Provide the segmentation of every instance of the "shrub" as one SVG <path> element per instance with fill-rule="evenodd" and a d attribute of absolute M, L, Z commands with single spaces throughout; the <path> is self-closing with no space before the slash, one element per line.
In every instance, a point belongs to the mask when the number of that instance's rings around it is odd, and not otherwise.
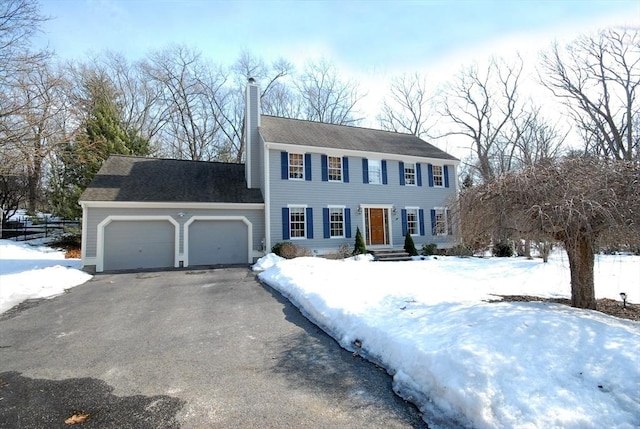
<path fill-rule="evenodd" d="M 506 242 L 499 242 L 495 243 L 492 249 L 492 254 L 497 257 L 512 257 L 514 253 L 513 248 L 510 243 Z"/>
<path fill-rule="evenodd" d="M 437 253 L 437 244 L 433 243 L 428 243 L 430 244 L 423 244 L 421 251 L 421 255 L 428 256 L 433 255 Z"/>
<path fill-rule="evenodd" d="M 352 253 L 351 249 L 348 243 L 342 243 L 339 247 L 337 252 L 339 257 L 339 258 L 344 259 L 349 257 L 353 254 Z"/>
<path fill-rule="evenodd" d="M 293 259 L 297 257 L 308 256 L 313 256 L 310 250 L 302 246 L 299 246 L 293 243 L 289 242 L 279 242 L 274 245 L 271 250 L 272 252 L 281 257 L 287 259 Z"/>
<path fill-rule="evenodd" d="M 359 227 L 357 227 L 357 231 L 356 232 L 354 249 L 352 253 L 354 255 L 362 254 L 366 254 L 367 252 L 365 243 L 362 235 L 359 229 Z"/>
<path fill-rule="evenodd" d="M 470 257 L 474 255 L 474 251 L 472 247 L 468 245 L 463 244 L 459 244 L 447 250 L 447 254 L 451 256 L 466 257 Z"/>
<path fill-rule="evenodd" d="M 415 244 L 410 233 L 408 231 L 405 236 L 404 247 L 405 252 L 406 252 L 411 256 L 417 256 L 418 254 Z"/>

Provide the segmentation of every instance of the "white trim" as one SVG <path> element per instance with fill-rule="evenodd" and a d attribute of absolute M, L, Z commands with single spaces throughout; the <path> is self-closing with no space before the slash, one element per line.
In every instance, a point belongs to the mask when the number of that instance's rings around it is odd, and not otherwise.
<path fill-rule="evenodd" d="M 192 216 L 184 225 L 183 256 L 182 254 L 185 268 L 189 266 L 189 228 L 192 223 L 199 220 L 206 221 L 242 221 L 247 227 L 247 232 L 248 236 L 247 241 L 247 263 L 252 263 L 253 241 L 253 227 L 251 222 L 244 216 L 213 216 L 199 215 L 197 216 Z"/>
<path fill-rule="evenodd" d="M 344 209 L 348 207 L 345 205 L 327 205 L 326 207 L 330 209 L 332 208 L 336 208 L 340 209 L 338 208 Z"/>
<path fill-rule="evenodd" d="M 263 150 L 263 160 L 262 165 L 263 169 L 264 199 L 265 200 L 264 207 L 265 236 L 264 238 L 265 242 L 265 254 L 271 251 L 271 227 L 270 222 L 271 218 L 270 213 L 271 209 L 270 192 L 270 181 L 269 177 L 270 171 L 270 153 L 265 144 Z"/>
<path fill-rule="evenodd" d="M 85 204 L 81 204 L 82 210 L 82 215 L 81 246 L 81 254 L 82 266 L 91 265 L 86 262 L 87 260 L 86 254 L 87 242 L 87 234 L 88 232 L 87 227 L 88 217 L 87 208 Z"/>
<path fill-rule="evenodd" d="M 169 215 L 151 215 L 147 216 L 123 215 L 113 215 L 107 217 L 98 224 L 97 229 L 96 266 L 96 272 L 102 272 L 104 269 L 104 233 L 106 226 L 115 221 L 167 221 L 174 225 L 174 267 L 179 267 L 179 234 L 180 232 L 179 223 Z"/>
<path fill-rule="evenodd" d="M 151 202 L 129 201 L 82 201 L 81 204 L 83 207 L 94 208 L 138 208 L 142 209 L 149 208 L 155 209 L 160 208 L 174 209 L 178 210 L 185 209 L 227 209 L 250 210 L 259 210 L 264 209 L 265 203 L 226 203 L 204 202 Z"/>
<path fill-rule="evenodd" d="M 292 144 L 273 142 L 265 142 L 265 147 L 279 151 L 296 152 L 301 150 L 307 153 L 328 154 L 330 153 L 342 156 L 361 158 L 376 158 L 393 161 L 404 161 L 408 160 L 421 163 L 427 162 L 432 164 L 437 163 L 444 165 L 456 165 L 460 164 L 460 160 L 426 157 L 398 154 L 375 152 L 357 150 L 341 149 L 331 149 L 315 146 Z"/>
<path fill-rule="evenodd" d="M 304 208 L 304 209 L 308 208 L 308 205 L 306 204 L 287 204 L 287 208 Z"/>

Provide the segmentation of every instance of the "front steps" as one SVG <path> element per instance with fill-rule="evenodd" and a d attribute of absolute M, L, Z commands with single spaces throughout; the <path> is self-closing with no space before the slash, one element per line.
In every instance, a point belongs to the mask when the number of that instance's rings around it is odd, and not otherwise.
<path fill-rule="evenodd" d="M 411 261 L 412 259 L 410 255 L 402 249 L 380 249 L 378 250 L 372 250 L 368 251 L 374 256 L 374 261 Z"/>

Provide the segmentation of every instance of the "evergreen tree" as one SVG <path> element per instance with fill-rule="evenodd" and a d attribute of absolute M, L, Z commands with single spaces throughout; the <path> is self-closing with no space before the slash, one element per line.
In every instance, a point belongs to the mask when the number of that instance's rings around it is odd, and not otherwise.
<path fill-rule="evenodd" d="M 415 244 L 410 233 L 408 232 L 407 232 L 405 237 L 404 248 L 405 252 L 406 252 L 411 256 L 417 256 L 418 252 L 415 246 Z"/>
<path fill-rule="evenodd" d="M 353 255 L 363 254 L 367 254 L 366 246 L 362 235 L 359 229 L 359 227 L 357 227 L 357 229 L 355 239 L 355 246 L 353 251 Z"/>

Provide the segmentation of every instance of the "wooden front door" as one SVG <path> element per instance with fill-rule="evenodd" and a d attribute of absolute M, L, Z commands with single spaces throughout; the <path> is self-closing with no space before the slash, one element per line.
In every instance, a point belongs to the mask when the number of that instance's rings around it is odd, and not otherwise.
<path fill-rule="evenodd" d="M 367 245 L 383 245 L 388 244 L 388 236 L 387 232 L 388 216 L 385 209 L 381 208 L 368 208 L 367 211 Z"/>

